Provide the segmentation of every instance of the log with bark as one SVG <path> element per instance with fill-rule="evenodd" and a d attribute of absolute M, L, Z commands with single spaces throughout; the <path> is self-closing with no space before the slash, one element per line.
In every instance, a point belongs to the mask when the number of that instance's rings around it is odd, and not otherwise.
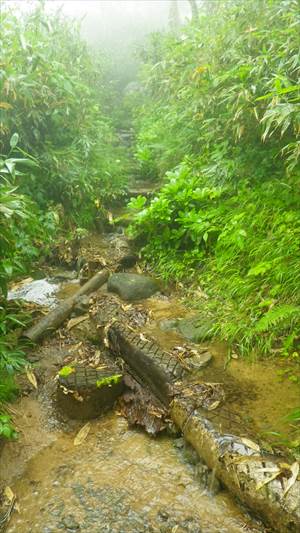
<path fill-rule="evenodd" d="M 221 431 L 216 416 L 216 409 L 221 413 L 227 406 L 220 393 L 218 402 L 212 394 L 215 390 L 217 395 L 221 385 L 202 382 L 200 377 L 194 383 L 185 376 L 183 368 L 181 373 L 177 362 L 167 353 L 163 354 L 161 349 L 119 323 L 113 322 L 108 329 L 108 336 L 111 352 L 118 362 L 122 357 L 134 376 L 145 382 L 169 411 L 170 416 L 185 438 L 194 448 L 198 454 L 215 473 L 217 477 L 236 497 L 269 526 L 282 533 L 295 533 L 300 531 L 300 482 L 298 478 L 299 464 L 295 461 L 292 465 L 289 460 L 276 455 L 264 452 L 256 442 L 242 436 L 234 435 Z"/>
<path fill-rule="evenodd" d="M 24 332 L 22 336 L 33 342 L 37 342 L 43 337 L 52 332 L 62 324 L 71 313 L 76 305 L 78 304 L 83 296 L 90 294 L 100 288 L 107 280 L 109 276 L 109 271 L 105 269 L 97 273 L 88 281 L 72 296 L 61 303 L 54 309 L 51 311 L 36 324 Z"/>

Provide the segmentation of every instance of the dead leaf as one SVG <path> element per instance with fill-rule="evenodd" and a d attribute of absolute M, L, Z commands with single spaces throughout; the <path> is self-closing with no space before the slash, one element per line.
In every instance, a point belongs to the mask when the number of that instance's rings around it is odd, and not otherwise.
<path fill-rule="evenodd" d="M 124 304 L 122 305 L 121 306 L 122 310 L 126 311 L 132 308 L 132 305 L 130 304 Z"/>
<path fill-rule="evenodd" d="M 257 484 L 256 489 L 257 491 L 261 489 L 261 488 L 275 479 L 281 474 L 281 470 L 279 468 L 273 475 L 266 479 L 265 479 L 261 482 Z"/>
<path fill-rule="evenodd" d="M 89 317 L 89 315 L 81 315 L 81 316 L 70 319 L 67 325 L 67 329 L 69 330 L 71 329 L 82 322 L 88 319 Z"/>
<path fill-rule="evenodd" d="M 38 388 L 37 381 L 35 374 L 27 367 L 26 370 L 26 375 L 28 380 L 33 386 L 36 390 Z"/>
<path fill-rule="evenodd" d="M 74 398 L 75 399 L 80 402 L 83 402 L 84 400 L 84 398 L 77 392 L 79 391 L 72 391 L 72 394 Z"/>
<path fill-rule="evenodd" d="M 4 490 L 4 495 L 6 499 L 10 502 L 14 501 L 15 497 L 15 495 L 12 490 L 9 486 L 6 486 Z"/>
<path fill-rule="evenodd" d="M 91 424 L 89 422 L 83 426 L 77 434 L 74 440 L 74 445 L 76 446 L 81 445 L 86 438 L 91 428 Z"/>
<path fill-rule="evenodd" d="M 297 479 L 299 472 L 299 464 L 296 460 L 290 467 L 290 470 L 292 474 L 290 478 L 287 481 L 287 482 L 283 495 L 284 498 L 290 489 L 295 483 Z"/>
<path fill-rule="evenodd" d="M 145 342 L 150 342 L 142 333 L 139 335 L 141 340 Z"/>
<path fill-rule="evenodd" d="M 136 268 L 137 273 L 142 274 L 143 271 L 139 265 L 137 265 Z"/>
<path fill-rule="evenodd" d="M 255 451 L 260 452 L 260 448 L 258 444 L 255 443 L 249 439 L 245 438 L 241 438 L 242 443 L 249 448 L 253 449 Z"/>
<path fill-rule="evenodd" d="M 215 410 L 220 404 L 220 401 L 218 400 L 214 402 L 210 405 L 209 406 L 207 409 L 209 411 Z"/>
<path fill-rule="evenodd" d="M 22 287 L 27 284 L 32 283 L 30 282 L 34 281 L 32 277 L 28 277 L 26 278 L 25 278 L 20 281 L 14 283 L 10 285 L 10 290 L 15 290 Z"/>

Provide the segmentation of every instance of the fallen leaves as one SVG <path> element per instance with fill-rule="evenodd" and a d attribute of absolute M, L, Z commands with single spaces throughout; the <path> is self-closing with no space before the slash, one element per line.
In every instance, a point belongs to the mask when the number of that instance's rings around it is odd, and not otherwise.
<path fill-rule="evenodd" d="M 290 466 L 291 476 L 287 481 L 283 496 L 284 497 L 286 496 L 288 492 L 295 483 L 297 479 L 299 472 L 299 463 L 296 461 Z"/>
<path fill-rule="evenodd" d="M 244 438 L 241 438 L 242 443 L 249 448 L 257 452 L 260 452 L 260 446 L 251 440 L 243 437 Z"/>
<path fill-rule="evenodd" d="M 210 411 L 215 410 L 220 404 L 221 403 L 220 400 L 218 400 L 214 402 L 207 407 L 207 410 Z"/>
<path fill-rule="evenodd" d="M 81 315 L 81 316 L 73 318 L 69 320 L 67 326 L 67 330 L 69 330 L 71 329 L 82 322 L 88 319 L 89 319 L 89 315 Z"/>
<path fill-rule="evenodd" d="M 263 468 L 259 470 L 260 472 L 273 474 L 259 483 L 258 483 L 255 490 L 260 490 L 264 486 L 268 484 L 280 476 L 283 478 L 288 478 L 285 484 L 285 488 L 283 494 L 284 498 L 295 483 L 298 477 L 299 471 L 299 464 L 296 460 L 292 465 L 285 463 L 280 463 L 277 467 Z"/>
<path fill-rule="evenodd" d="M 74 446 L 76 446 L 80 445 L 84 442 L 87 437 L 89 433 L 91 428 L 91 424 L 89 422 L 83 426 L 77 434 L 75 438 L 74 439 Z"/>
<path fill-rule="evenodd" d="M 32 370 L 28 367 L 26 369 L 26 375 L 28 380 L 33 386 L 36 390 L 38 387 L 37 380 L 35 375 Z"/>
<path fill-rule="evenodd" d="M 9 501 L 7 502 L 13 502 L 15 498 L 15 495 L 12 490 L 9 486 L 6 486 L 3 493 L 5 498 Z"/>
<path fill-rule="evenodd" d="M 265 479 L 257 484 L 256 489 L 257 491 L 261 489 L 263 487 L 268 484 L 275 479 L 281 474 L 281 470 L 279 469 L 277 469 L 270 477 Z"/>

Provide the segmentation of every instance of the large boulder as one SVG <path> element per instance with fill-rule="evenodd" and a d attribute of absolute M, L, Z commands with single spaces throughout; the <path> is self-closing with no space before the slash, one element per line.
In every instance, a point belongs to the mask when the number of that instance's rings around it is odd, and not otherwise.
<path fill-rule="evenodd" d="M 151 277 L 139 274 L 123 273 L 117 273 L 111 275 L 108 281 L 107 287 L 108 291 L 113 292 L 117 294 L 124 300 L 129 301 L 133 301 L 145 299 L 151 297 L 155 293 L 159 291 L 159 287 L 157 282 L 153 279 Z"/>

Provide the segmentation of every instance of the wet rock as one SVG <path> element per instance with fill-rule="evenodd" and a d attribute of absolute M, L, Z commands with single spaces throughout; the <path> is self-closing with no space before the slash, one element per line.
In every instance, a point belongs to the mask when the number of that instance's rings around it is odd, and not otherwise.
<path fill-rule="evenodd" d="M 206 320 L 200 317 L 192 317 L 194 318 L 189 318 L 178 321 L 178 330 L 180 334 L 188 340 L 195 343 L 199 343 L 206 340 L 210 339 L 212 336 L 212 329 L 213 325 L 212 321 L 206 319 Z"/>
<path fill-rule="evenodd" d="M 68 514 L 63 518 L 62 522 L 67 529 L 71 531 L 75 531 L 80 529 L 80 526 L 72 514 Z"/>
<path fill-rule="evenodd" d="M 137 262 L 138 260 L 138 256 L 132 253 L 127 253 L 120 258 L 118 265 L 118 269 L 132 268 Z"/>
<path fill-rule="evenodd" d="M 165 319 L 161 321 L 159 325 L 161 330 L 164 331 L 176 331 L 178 326 L 179 320 L 177 319 Z"/>
<path fill-rule="evenodd" d="M 75 305 L 73 311 L 74 314 L 76 315 L 80 315 L 85 313 L 88 311 L 90 302 L 90 296 L 86 295 L 83 295 Z"/>
<path fill-rule="evenodd" d="M 60 271 L 56 273 L 55 274 L 53 278 L 56 281 L 71 281 L 75 279 L 76 279 L 77 275 L 76 271 Z"/>
<path fill-rule="evenodd" d="M 163 520 L 168 520 L 169 518 L 169 514 L 168 512 L 164 510 L 160 510 L 158 513 L 159 518 L 161 518 Z"/>
<path fill-rule="evenodd" d="M 186 442 L 183 453 L 185 460 L 189 463 L 193 465 L 198 465 L 199 461 L 199 457 L 196 451 L 187 443 Z"/>
<path fill-rule="evenodd" d="M 204 352 L 195 354 L 193 357 L 189 358 L 188 363 L 190 368 L 195 370 L 200 369 L 208 365 L 209 363 L 212 359 L 212 354 L 208 351 Z"/>
<path fill-rule="evenodd" d="M 174 446 L 179 449 L 180 449 L 184 448 L 185 442 L 184 438 L 181 437 L 181 438 L 176 439 L 174 442 Z"/>
<path fill-rule="evenodd" d="M 122 273 L 118 273 L 110 276 L 107 287 L 109 292 L 113 292 L 117 294 L 124 300 L 131 301 L 145 299 L 150 297 L 155 293 L 159 291 L 159 287 L 157 282 L 153 279 L 148 276 L 137 274 Z"/>

